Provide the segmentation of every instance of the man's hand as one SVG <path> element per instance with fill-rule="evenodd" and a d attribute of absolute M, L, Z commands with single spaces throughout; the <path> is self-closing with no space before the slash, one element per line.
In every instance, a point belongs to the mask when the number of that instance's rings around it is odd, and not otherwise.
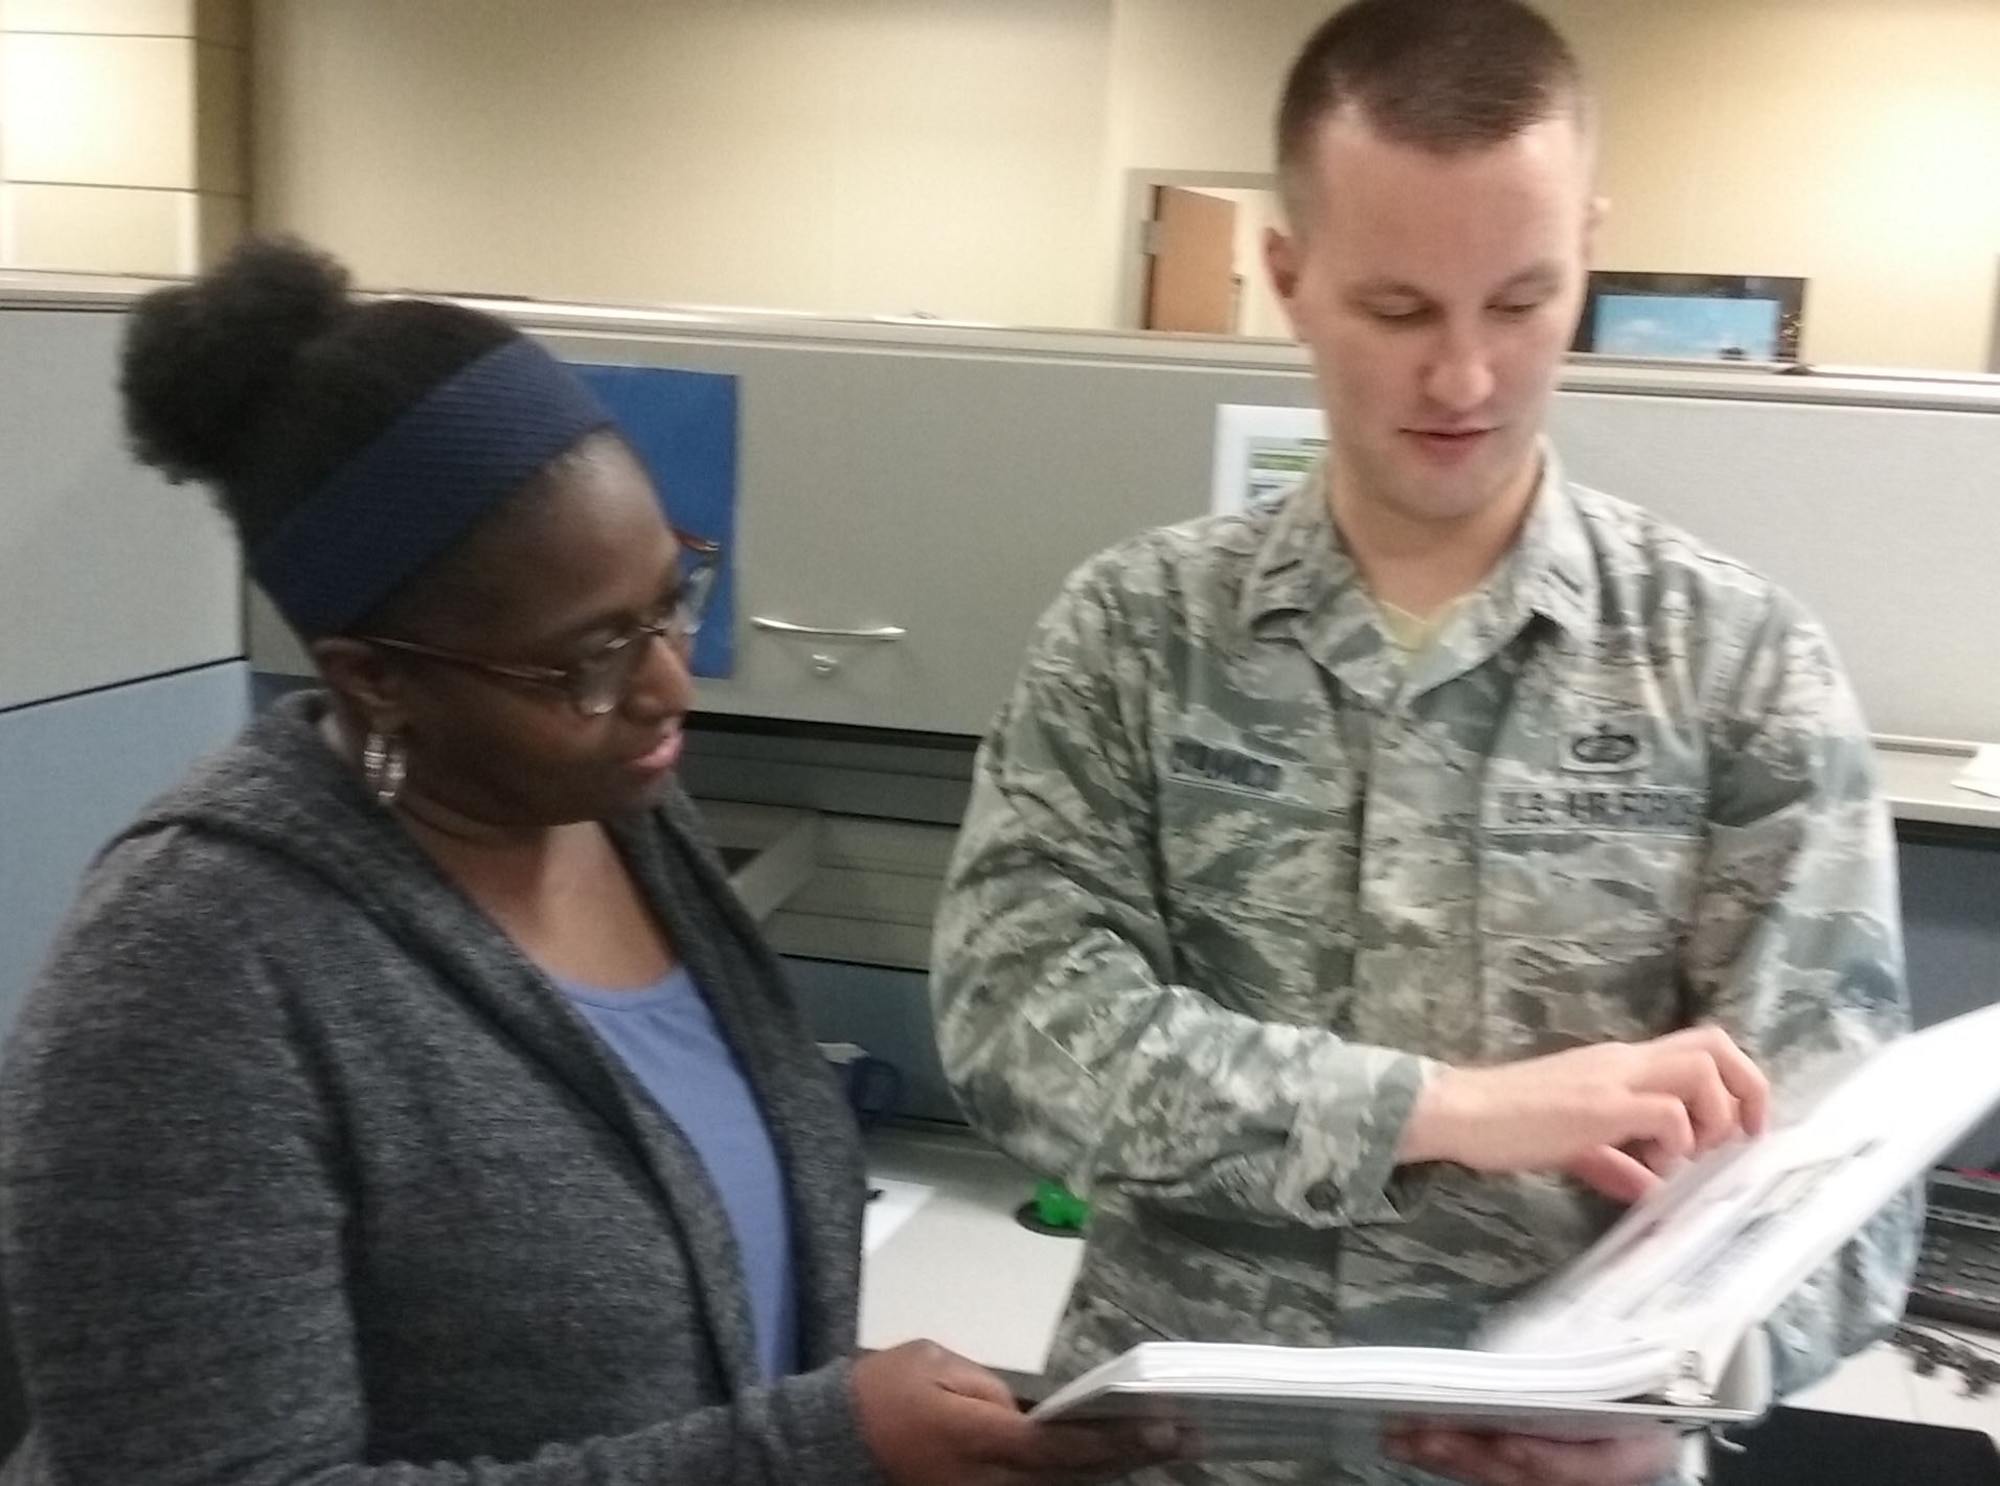
<path fill-rule="evenodd" d="M 1639 1486 L 1674 1474 L 1680 1451 L 1679 1436 L 1664 1426 L 1612 1439 L 1585 1441 L 1554 1440 L 1532 1436 L 1412 1425 L 1384 1433 L 1383 1452 L 1388 1458 L 1478 1486 Z"/>
<path fill-rule="evenodd" d="M 863 1440 L 892 1486 L 1021 1486 L 1030 1481 L 1108 1478 L 1189 1455 L 1192 1439 L 1164 1421 L 1132 1421 L 1097 1425 L 1032 1422 L 1020 1412 L 1008 1388 L 989 1371 L 931 1341 L 917 1341 L 859 1357 L 852 1370 L 852 1388 Z"/>
<path fill-rule="evenodd" d="M 1719 1028 L 1706 1024 L 1641 1043 L 1604 1043 L 1495 1067 L 1449 1067 L 1426 1086 L 1411 1113 L 1398 1154 L 1399 1163 L 1448 1160 L 1485 1172 L 1564 1171 L 1616 1200 L 1632 1202 L 1656 1185 L 1662 1172 L 1739 1134 L 1761 1133 L 1768 1116 L 1769 1082 L 1748 1056 Z"/>

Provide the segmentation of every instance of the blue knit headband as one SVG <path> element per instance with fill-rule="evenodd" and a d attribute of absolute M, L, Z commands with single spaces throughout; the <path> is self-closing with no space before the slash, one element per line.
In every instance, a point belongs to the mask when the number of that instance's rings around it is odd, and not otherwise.
<path fill-rule="evenodd" d="M 480 519 L 586 434 L 612 423 L 611 416 L 577 377 L 535 342 L 520 337 L 482 356 L 436 387 L 314 491 L 256 546 L 251 558 L 252 573 L 295 628 L 308 637 L 340 632 L 364 616 L 410 578 L 465 537 Z"/>

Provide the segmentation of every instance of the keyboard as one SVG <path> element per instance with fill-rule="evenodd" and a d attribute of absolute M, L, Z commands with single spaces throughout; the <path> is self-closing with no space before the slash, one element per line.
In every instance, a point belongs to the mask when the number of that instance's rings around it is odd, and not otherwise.
<path fill-rule="evenodd" d="M 2000 1175 L 1938 1170 L 1929 1178 L 1926 1220 L 1916 1274 L 1913 1279 L 1907 1309 L 1910 1315 L 2000 1331 Z"/>

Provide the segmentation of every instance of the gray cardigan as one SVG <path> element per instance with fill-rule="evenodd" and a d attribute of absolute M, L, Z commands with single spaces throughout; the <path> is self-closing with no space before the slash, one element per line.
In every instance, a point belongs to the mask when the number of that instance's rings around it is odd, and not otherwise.
<path fill-rule="evenodd" d="M 856 1430 L 845 1358 L 854 1343 L 863 1180 L 853 1122 L 684 796 L 612 828 L 623 854 L 742 1060 L 766 1114 L 793 1204 L 803 1373 L 766 1387 L 758 1381 L 747 1295 L 721 1202 L 692 1149 L 536 969 L 440 874 L 317 736 L 318 696 L 290 697 L 148 811 L 99 860 L 12 1034 L 0 1083 L 0 1260 L 35 1426 L 0 1478 L 8 1486 L 516 1486 L 880 1482 Z"/>

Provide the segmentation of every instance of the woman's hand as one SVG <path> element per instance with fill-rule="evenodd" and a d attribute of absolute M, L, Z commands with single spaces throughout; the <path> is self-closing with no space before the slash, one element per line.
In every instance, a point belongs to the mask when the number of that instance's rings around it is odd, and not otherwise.
<path fill-rule="evenodd" d="M 1039 1423 L 1024 1416 L 1006 1385 L 987 1370 L 931 1341 L 917 1341 L 859 1357 L 852 1368 L 852 1386 L 863 1440 L 893 1486 L 1012 1486 L 1033 1480 L 1107 1478 L 1189 1455 L 1187 1437 L 1170 1422 L 1128 1421 L 1099 1424 Z"/>

